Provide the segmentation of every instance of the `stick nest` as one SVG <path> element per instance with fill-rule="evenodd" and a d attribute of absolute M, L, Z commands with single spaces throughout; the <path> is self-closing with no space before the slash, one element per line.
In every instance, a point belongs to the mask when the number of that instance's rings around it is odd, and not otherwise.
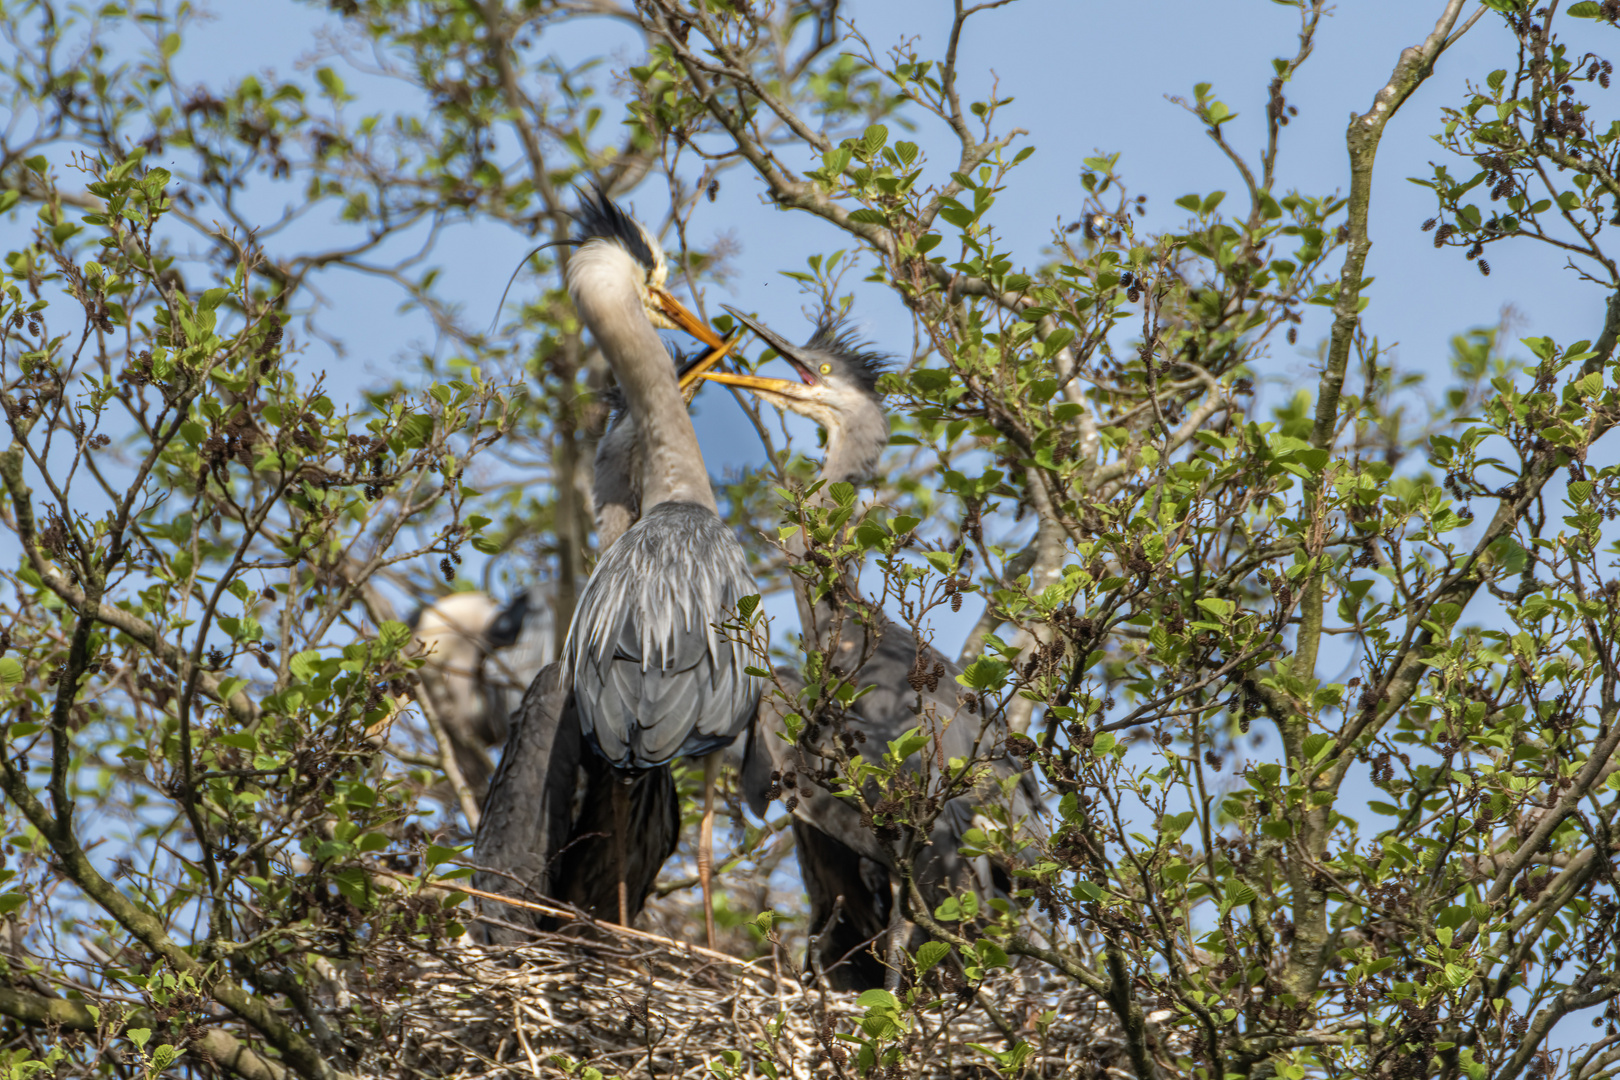
<path fill-rule="evenodd" d="M 729 963 L 679 947 L 630 938 L 548 935 L 529 945 L 495 948 L 459 943 L 429 954 L 398 951 L 386 957 L 374 992 L 384 1021 L 381 1037 L 364 1048 L 354 1075 L 478 1080 L 513 1077 L 616 1077 L 667 1080 L 771 1075 L 770 1064 L 782 1080 L 873 1077 L 918 1080 L 1008 1075 L 988 1051 L 1007 1051 L 1020 1040 L 1032 1048 L 1020 1071 L 1023 1078 L 1129 1076 L 1122 1031 L 1105 1006 L 1086 991 L 1028 972 L 1003 972 L 978 987 L 941 991 L 937 975 L 927 975 L 917 992 L 933 1005 L 906 1018 L 898 1064 L 862 1071 L 859 1043 L 839 1036 L 869 1037 L 861 1025 L 868 1012 L 853 994 L 827 991 L 801 982 L 787 956 Z M 1010 1040 L 984 1006 L 986 1000 L 1014 1033 Z M 1056 1013 L 1041 1031 L 1042 1015 Z"/>

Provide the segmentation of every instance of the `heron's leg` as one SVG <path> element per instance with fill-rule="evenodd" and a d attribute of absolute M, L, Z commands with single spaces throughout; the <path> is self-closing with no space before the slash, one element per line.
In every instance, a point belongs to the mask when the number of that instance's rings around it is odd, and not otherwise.
<path fill-rule="evenodd" d="M 627 883 L 627 852 L 628 786 L 618 776 L 610 778 L 614 828 L 614 849 L 616 864 L 619 925 L 630 926 Z"/>
<path fill-rule="evenodd" d="M 703 901 L 708 948 L 714 949 L 716 945 L 712 889 L 712 839 L 714 811 L 714 793 L 721 760 L 721 752 L 717 751 L 704 757 L 704 808 L 701 823 L 697 859 L 698 873 Z"/>

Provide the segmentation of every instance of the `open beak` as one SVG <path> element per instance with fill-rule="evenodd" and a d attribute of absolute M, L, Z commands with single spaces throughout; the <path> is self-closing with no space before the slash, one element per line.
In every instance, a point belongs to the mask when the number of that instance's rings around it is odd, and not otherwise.
<path fill-rule="evenodd" d="M 700 380 L 718 378 L 710 370 L 730 353 L 742 336 L 740 331 L 729 339 L 714 346 L 695 365 L 680 376 L 679 385 L 684 399 L 689 405 L 700 386 Z"/>
<path fill-rule="evenodd" d="M 815 404 L 821 402 L 825 392 L 821 386 L 807 385 L 798 381 L 743 374 L 735 374 L 704 371 L 698 377 L 714 382 L 750 390 L 778 407 L 792 408 L 792 403 Z"/>
<path fill-rule="evenodd" d="M 751 316 L 729 305 L 721 305 L 723 309 L 755 334 L 772 349 L 785 359 L 795 359 L 798 352 L 795 346 L 785 340 Z"/>
<path fill-rule="evenodd" d="M 719 349 L 724 344 L 715 332 L 682 304 L 668 291 L 662 288 L 653 288 L 648 291 L 663 314 L 677 327 L 705 344 L 711 349 Z"/>
<path fill-rule="evenodd" d="M 752 375 L 705 372 L 699 377 L 727 385 L 749 390 L 775 406 L 805 413 L 805 407 L 826 404 L 827 390 L 822 384 Z M 723 308 L 783 358 L 798 365 L 796 347 L 747 314 L 728 305 Z"/>

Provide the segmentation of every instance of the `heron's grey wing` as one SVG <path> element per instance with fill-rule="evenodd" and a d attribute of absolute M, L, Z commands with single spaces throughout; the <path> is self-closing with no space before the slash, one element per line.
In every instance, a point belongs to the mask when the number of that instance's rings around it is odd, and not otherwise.
<path fill-rule="evenodd" d="M 777 694 L 770 693 L 762 698 L 754 723 L 750 725 L 739 770 L 739 786 L 749 809 L 758 816 L 765 817 L 769 811 L 771 776 L 773 772 L 780 775 L 786 768 L 793 749 L 785 740 L 784 710 L 789 706 Z M 789 693 L 796 695 L 803 691 L 803 683 L 797 673 L 778 667 L 774 674 Z"/>
<path fill-rule="evenodd" d="M 860 991 L 884 987 L 886 968 L 877 956 L 887 952 L 884 948 L 893 896 L 888 872 L 880 864 L 862 857 L 832 837 L 796 818 L 793 823 L 796 853 L 810 908 L 809 928 L 814 953 L 831 989 Z"/>
<path fill-rule="evenodd" d="M 556 878 L 558 899 L 605 921 L 618 922 L 618 852 L 614 841 L 613 786 L 624 783 L 623 776 L 596 754 L 584 754 L 585 789 L 579 818 L 574 823 L 570 843 L 562 853 Z M 633 921 L 655 888 L 658 872 L 677 848 L 680 828 L 679 796 L 669 765 L 637 773 L 629 783 L 625 861 L 628 910 Z"/>
<path fill-rule="evenodd" d="M 754 714 L 762 687 L 758 678 L 744 674 L 747 666 L 763 663 L 746 644 L 731 641 L 714 626 L 732 617 L 739 597 L 755 591 L 739 542 L 709 509 L 690 504 L 666 503 L 655 507 L 604 554 L 583 593 L 563 651 L 573 676 L 582 727 L 603 755 L 622 768 L 651 768 L 679 755 L 700 755 L 729 745 Z"/>
<path fill-rule="evenodd" d="M 487 869 L 474 873 L 475 888 L 534 900 L 554 894 L 553 879 L 556 856 L 568 845 L 577 769 L 586 756 L 561 664 L 552 663 L 535 678 L 512 721 L 510 736 L 485 798 L 474 846 L 474 862 Z M 497 919 L 522 924 L 535 922 L 521 909 L 486 901 L 480 908 Z M 511 931 L 490 924 L 484 927 L 487 939 L 498 943 L 522 938 Z"/>
<path fill-rule="evenodd" d="M 967 759 L 977 753 L 991 758 L 976 791 L 948 802 L 934 822 L 927 844 L 918 854 L 917 879 L 927 901 L 935 904 L 951 893 L 971 889 L 985 895 L 1006 894 L 1011 880 L 1008 869 L 961 857 L 959 850 L 985 803 L 1003 800 L 999 784 L 1016 775 L 1020 778 L 1008 800 L 1011 821 L 1018 822 L 1025 837 L 1044 837 L 1041 800 L 1033 780 L 1005 750 L 1006 729 L 1001 717 L 969 713 L 958 695 L 955 679 L 961 668 L 930 647 L 924 647 L 923 668 L 941 673 L 936 689 L 920 691 L 924 713 L 939 718 L 945 757 Z M 910 687 L 909 676 L 918 667 L 918 650 L 914 634 L 880 614 L 866 627 L 852 617 L 844 618 L 839 649 L 852 667 L 870 647 L 872 654 L 858 675 L 858 686 L 872 688 L 855 703 L 856 724 L 867 737 L 859 751 L 873 761 L 879 761 L 888 744 L 919 724 L 918 692 Z"/>
<path fill-rule="evenodd" d="M 810 778 L 823 767 L 821 757 L 780 737 L 786 733 L 785 716 L 790 704 L 774 694 L 761 700 L 751 734 L 742 775 L 743 795 L 755 813 L 765 817 L 769 809 L 770 773 L 794 780 L 794 786 L 783 793 L 794 797 L 793 817 L 842 843 L 859 856 L 887 866 L 892 859 L 873 831 L 862 824 L 859 810 L 851 801 L 841 798 Z"/>
<path fill-rule="evenodd" d="M 746 739 L 739 784 L 751 811 L 764 818 L 770 811 L 771 774 L 795 773 L 796 780 L 792 827 L 797 859 L 810 907 L 809 933 L 814 936 L 813 949 L 831 988 L 860 991 L 884 986 L 885 969 L 868 948 L 876 940 L 880 954 L 892 903 L 891 877 L 882 862 L 870 856 L 882 856 L 872 833 L 861 826 L 859 816 L 846 802 L 818 789 L 806 776 L 814 760 L 785 740 L 784 717 L 791 704 L 774 694 L 764 698 Z M 790 694 L 802 691 L 803 683 L 796 674 L 777 668 L 776 676 Z M 839 839 L 840 835 L 867 850 L 867 855 Z"/>

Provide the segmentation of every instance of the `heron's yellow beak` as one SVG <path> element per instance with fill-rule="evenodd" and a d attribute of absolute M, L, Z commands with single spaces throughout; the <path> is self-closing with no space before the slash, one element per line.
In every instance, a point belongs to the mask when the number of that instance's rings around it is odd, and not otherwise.
<path fill-rule="evenodd" d="M 808 385 L 798 381 L 743 374 L 720 373 L 705 370 L 701 372 L 694 372 L 699 378 L 749 390 L 781 407 L 792 407 L 792 402 L 804 405 L 814 405 L 822 403 L 825 396 L 823 389 L 817 385 Z"/>
<path fill-rule="evenodd" d="M 711 347 L 708 353 L 693 367 L 681 375 L 679 384 L 684 400 L 690 404 L 700 385 L 700 380 L 716 377 L 711 369 L 728 355 L 741 338 L 743 332 L 740 330 L 729 339 Z"/>
<path fill-rule="evenodd" d="M 716 333 L 669 292 L 661 287 L 653 287 L 648 290 L 651 298 L 665 317 L 669 319 L 674 326 L 686 332 L 714 350 L 720 348 L 724 344 Z"/>

